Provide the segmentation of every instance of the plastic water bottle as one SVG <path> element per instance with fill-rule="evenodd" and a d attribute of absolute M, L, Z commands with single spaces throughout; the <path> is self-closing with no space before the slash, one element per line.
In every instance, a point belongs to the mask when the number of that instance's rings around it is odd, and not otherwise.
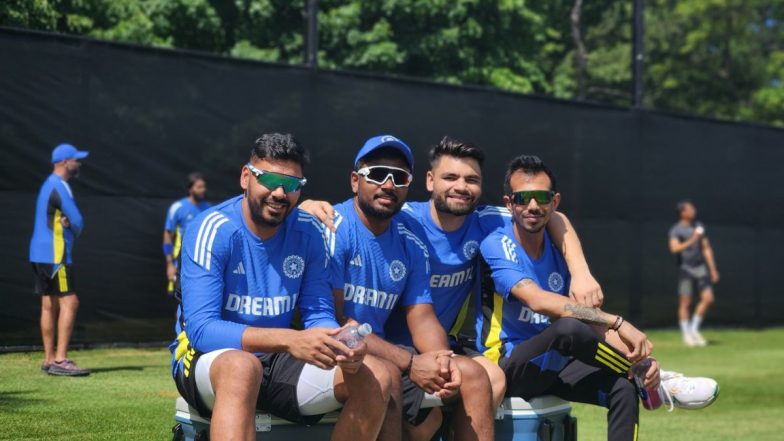
<path fill-rule="evenodd" d="M 647 389 L 644 386 L 644 377 L 651 365 L 651 359 L 646 359 L 637 365 L 634 369 L 634 377 L 640 398 L 644 408 L 650 410 L 656 409 L 662 405 L 662 400 L 659 394 L 658 387 L 654 387 Z"/>
<path fill-rule="evenodd" d="M 350 326 L 345 328 L 333 338 L 345 344 L 349 349 L 353 349 L 359 345 L 364 339 L 368 335 L 372 333 L 372 325 L 365 323 L 358 326 Z"/>

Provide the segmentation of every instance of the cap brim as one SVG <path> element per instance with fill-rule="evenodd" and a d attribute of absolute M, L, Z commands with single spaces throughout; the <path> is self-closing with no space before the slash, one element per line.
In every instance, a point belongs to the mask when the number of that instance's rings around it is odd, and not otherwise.
<path fill-rule="evenodd" d="M 85 158 L 89 156 L 89 152 L 87 151 L 77 151 L 75 155 L 74 156 L 75 159 L 81 159 Z"/>

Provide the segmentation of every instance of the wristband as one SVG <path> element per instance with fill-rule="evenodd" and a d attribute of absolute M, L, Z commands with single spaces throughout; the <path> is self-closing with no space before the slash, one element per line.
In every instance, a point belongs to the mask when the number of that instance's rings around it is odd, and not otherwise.
<path fill-rule="evenodd" d="M 414 354 L 412 353 L 406 368 L 401 372 L 404 374 L 408 374 L 410 371 L 413 364 Z"/>
<path fill-rule="evenodd" d="M 618 315 L 614 323 L 610 328 L 611 330 L 618 331 L 618 330 L 621 326 L 623 324 L 624 320 L 622 316 Z"/>
<path fill-rule="evenodd" d="M 173 245 L 170 243 L 165 243 L 162 248 L 164 256 L 168 256 L 172 255 L 173 251 Z"/>

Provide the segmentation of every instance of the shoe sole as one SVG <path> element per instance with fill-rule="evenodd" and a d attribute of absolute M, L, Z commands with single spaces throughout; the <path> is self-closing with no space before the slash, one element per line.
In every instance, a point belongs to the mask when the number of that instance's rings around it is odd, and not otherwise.
<path fill-rule="evenodd" d="M 698 403 L 693 402 L 689 405 L 685 405 L 674 399 L 674 403 L 677 408 L 689 410 L 696 410 L 705 408 L 709 406 L 716 401 L 719 395 L 720 391 L 720 387 L 717 382 L 715 392 L 709 400 L 704 402 Z"/>
<path fill-rule="evenodd" d="M 59 369 L 53 367 L 48 370 L 47 374 L 54 376 L 86 376 L 90 375 L 90 371 L 72 371 Z"/>

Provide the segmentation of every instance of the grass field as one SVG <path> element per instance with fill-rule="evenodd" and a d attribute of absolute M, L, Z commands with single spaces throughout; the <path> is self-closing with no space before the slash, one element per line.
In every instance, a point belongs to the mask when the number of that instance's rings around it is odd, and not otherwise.
<path fill-rule="evenodd" d="M 0 440 L 171 440 L 170 428 L 173 424 L 173 402 L 177 394 L 169 374 L 169 353 L 162 349 L 105 349 L 74 352 L 70 355 L 82 366 L 92 368 L 93 375 L 81 378 L 50 377 L 40 372 L 41 353 L 0 354 Z M 666 369 L 713 377 L 721 384 L 721 396 L 711 407 L 698 411 L 675 410 L 672 414 L 662 409 L 652 412 L 642 410 L 640 440 L 698 441 L 741 440 L 771 441 L 784 439 L 784 328 L 761 331 L 735 330 L 708 330 L 704 334 L 712 343 L 709 347 L 689 350 L 683 347 L 676 331 L 656 331 L 649 333 L 656 345 L 655 354 Z M 600 408 L 575 404 L 573 414 L 577 416 L 580 441 L 606 439 L 605 411 Z"/>

